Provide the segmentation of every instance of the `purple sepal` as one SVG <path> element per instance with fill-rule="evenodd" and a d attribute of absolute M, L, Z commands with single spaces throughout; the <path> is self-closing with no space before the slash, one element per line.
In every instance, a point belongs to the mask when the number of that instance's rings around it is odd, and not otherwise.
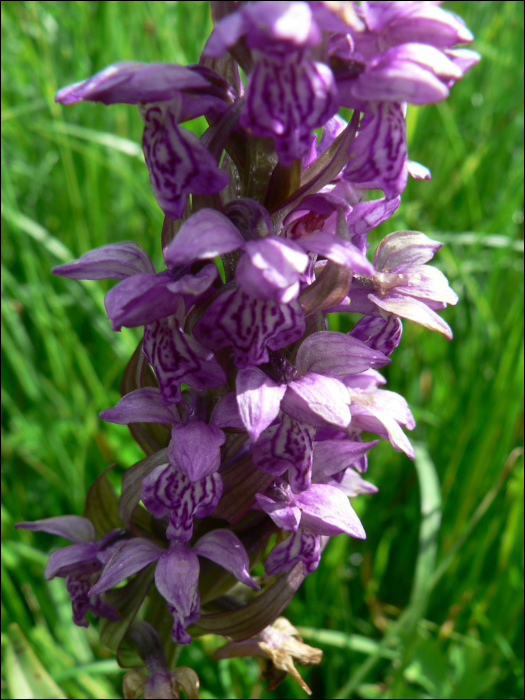
<path fill-rule="evenodd" d="M 391 363 L 389 359 L 380 351 L 371 348 L 363 342 L 351 336 L 331 331 L 320 331 L 312 334 L 302 343 L 297 353 L 296 366 L 299 372 L 303 373 L 312 372 L 333 377 L 340 377 L 365 371 L 370 368 L 376 368 Z"/>
<path fill-rule="evenodd" d="M 102 564 L 97 558 L 99 547 L 97 542 L 82 543 L 74 544 L 52 552 L 48 561 L 45 572 L 45 576 L 46 580 L 50 580 L 57 576 L 62 577 L 66 577 L 70 575 L 90 575 L 98 571 L 102 568 Z"/>
<path fill-rule="evenodd" d="M 288 504 L 287 500 L 276 499 L 266 494 L 261 494 L 257 493 L 255 497 L 258 505 L 264 512 L 266 512 L 279 528 L 289 531 L 295 532 L 298 530 L 301 518 L 301 512 L 298 506 Z"/>
<path fill-rule="evenodd" d="M 463 75 L 481 60 L 481 56 L 474 51 L 468 49 L 461 48 L 457 49 L 448 49 L 444 52 L 454 64 L 459 67 Z M 451 87 L 453 81 L 450 81 L 448 86 Z"/>
<path fill-rule="evenodd" d="M 97 540 L 94 527 L 91 521 L 87 518 L 81 516 L 71 515 L 65 515 L 34 521 L 16 523 L 13 527 L 39 532 L 45 532 L 65 538 L 76 543 L 85 543 Z"/>
<path fill-rule="evenodd" d="M 369 294 L 368 298 L 381 309 L 391 314 L 394 314 L 415 322 L 431 330 L 439 332 L 450 340 L 454 337 L 449 325 L 436 313 L 432 310 L 426 302 L 403 294 L 392 290 L 388 295 L 382 298 L 373 294 Z"/>
<path fill-rule="evenodd" d="M 345 495 L 335 487 L 324 484 L 313 484 L 309 489 L 295 496 L 295 503 L 302 511 L 301 527 L 317 535 L 326 535 L 331 536 L 344 533 L 356 538 L 365 539 L 366 534 L 360 521 Z"/>
<path fill-rule="evenodd" d="M 317 148 L 319 156 L 323 152 L 330 146 L 340 133 L 342 133 L 348 124 L 344 119 L 337 114 L 335 114 L 323 125 L 322 134 Z"/>
<path fill-rule="evenodd" d="M 172 316 L 147 325 L 145 329 L 143 350 L 146 358 L 155 371 L 159 384 L 163 402 L 168 406 L 181 401 L 180 384 L 184 382 L 197 391 L 202 391 L 209 388 L 217 388 L 226 381 L 226 377 L 213 352 L 204 346 L 192 337 L 179 330 L 179 325 L 176 317 Z"/>
<path fill-rule="evenodd" d="M 89 251 L 76 260 L 52 269 L 52 274 L 79 280 L 90 280 L 113 279 L 123 280 L 131 276 L 141 273 L 155 274 L 154 266 L 147 253 L 138 245 L 132 242 L 122 242 L 108 245 Z"/>
<path fill-rule="evenodd" d="M 245 242 L 235 225 L 225 216 L 219 212 L 211 209 L 202 209 L 196 213 L 183 223 L 176 236 L 166 250 L 164 256 L 167 264 L 177 266 L 201 259 L 209 259 L 232 252 L 243 246 Z"/>
<path fill-rule="evenodd" d="M 260 586 L 254 582 L 249 573 L 250 564 L 248 555 L 243 545 L 237 536 L 229 530 L 225 529 L 216 529 L 206 534 L 200 538 L 193 548 L 193 552 L 198 555 L 205 557 L 218 564 L 225 569 L 233 574 L 237 580 L 250 587 L 256 590 L 260 590 Z"/>
<path fill-rule="evenodd" d="M 347 469 L 342 479 L 339 483 L 335 482 L 331 482 L 331 485 L 338 489 L 347 497 L 355 497 L 361 495 L 368 495 L 378 493 L 378 488 L 374 485 L 362 478 L 357 472 L 350 468 L 351 469 Z"/>
<path fill-rule="evenodd" d="M 369 51 L 375 53 L 379 50 L 384 50 L 389 47 L 410 42 L 419 42 L 441 48 L 451 47 L 459 43 L 468 43 L 474 38 L 460 17 L 450 12 L 445 11 L 432 2 L 363 2 L 361 8 L 364 20 L 369 31 L 372 35 L 373 41 L 365 34 L 361 36 L 358 32 L 353 34 L 357 50 L 369 56 Z"/>
<path fill-rule="evenodd" d="M 236 392 L 230 392 L 221 398 L 214 407 L 210 420 L 210 425 L 214 425 L 220 428 L 232 428 L 244 430 L 245 426 L 240 415 L 237 400 Z"/>
<path fill-rule="evenodd" d="M 374 265 L 377 271 L 396 273 L 403 273 L 415 265 L 423 265 L 433 258 L 434 254 L 444 245 L 440 242 L 431 240 L 424 234 L 414 231 L 397 231 L 386 236 L 379 244 L 374 255 Z"/>
<path fill-rule="evenodd" d="M 405 121 L 400 104 L 385 102 L 376 104 L 372 113 L 367 113 L 363 119 L 358 136 L 351 145 L 348 163 L 342 176 L 362 189 L 382 189 L 388 200 L 403 192 L 407 179 L 406 158 L 407 154 Z"/>
<path fill-rule="evenodd" d="M 305 2 L 277 2 L 270 6 L 264 3 L 246 4 L 229 14 L 216 24 L 204 50 L 205 55 L 219 57 L 237 42 L 245 34 L 248 47 L 279 54 L 294 50 L 295 47 L 304 47 L 317 45 L 321 38 L 320 31 L 309 4 Z"/>
<path fill-rule="evenodd" d="M 276 476 L 280 476 L 289 469 L 289 482 L 292 489 L 296 493 L 304 490 L 310 486 L 311 480 L 312 457 L 314 429 L 295 420 L 284 414 L 279 423 L 266 429 L 262 434 L 256 444 L 252 446 L 253 463 L 258 469 Z"/>
<path fill-rule="evenodd" d="M 349 425 L 351 419 L 350 406 L 350 399 L 346 387 L 337 379 L 310 372 L 306 375 L 288 383 L 287 389 L 281 403 L 281 409 L 295 419 L 315 427 L 326 427 L 333 426 L 345 428 Z"/>
<path fill-rule="evenodd" d="M 116 586 L 130 576 L 136 573 L 149 564 L 157 560 L 166 550 L 162 547 L 149 540 L 142 538 L 135 538 L 127 542 L 114 553 L 105 566 L 102 576 L 96 584 L 89 590 L 90 595 L 102 593 Z"/>
<path fill-rule="evenodd" d="M 378 200 L 374 200 L 367 202 L 359 202 L 354 205 L 351 212 L 346 217 L 346 222 L 348 230 L 354 244 L 364 255 L 366 252 L 366 234 L 371 230 L 375 228 L 392 216 L 399 206 L 400 202 L 400 195 L 391 199 L 382 198 Z"/>
<path fill-rule="evenodd" d="M 99 417 L 108 422 L 123 425 L 140 422 L 148 423 L 169 424 L 173 424 L 178 420 L 175 416 L 173 410 L 163 404 L 159 389 L 155 387 L 147 387 L 138 389 L 127 394 L 112 408 L 106 409 L 99 413 Z"/>
<path fill-rule="evenodd" d="M 246 293 L 260 300 L 272 300 L 280 304 L 287 304 L 298 297 L 300 289 L 299 281 L 308 266 L 309 258 L 305 253 L 296 243 L 274 236 L 269 236 L 259 240 L 247 242 L 244 247 L 244 253 L 236 267 L 236 280 Z"/>
<path fill-rule="evenodd" d="M 145 124 L 143 139 L 143 150 L 150 177 L 150 182 L 159 207 L 171 219 L 175 220 L 183 216 L 189 193 L 202 195 L 217 193 L 229 183 L 229 177 L 225 171 L 220 169 L 214 157 L 196 136 L 186 129 L 177 127 L 177 115 L 171 111 L 169 104 L 164 102 L 144 106 L 142 113 Z"/>
<path fill-rule="evenodd" d="M 342 380 L 345 385 L 355 391 L 366 392 L 375 391 L 378 387 L 387 383 L 386 379 L 377 371 L 370 369 L 363 372 L 347 376 Z"/>
<path fill-rule="evenodd" d="M 105 303 L 106 312 L 114 330 L 119 332 L 122 327 L 139 327 L 166 317 L 175 314 L 179 306 L 179 297 L 169 289 L 168 284 L 170 280 L 167 271 L 156 275 L 141 273 L 120 282 L 106 294 Z"/>
<path fill-rule="evenodd" d="M 286 391 L 286 385 L 278 385 L 260 370 L 256 367 L 248 367 L 238 371 L 236 379 L 236 389 L 237 403 L 240 417 L 253 442 L 257 441 L 262 432 L 270 425 L 277 416 L 279 412 L 280 403 Z"/>
<path fill-rule="evenodd" d="M 352 88 L 353 96 L 365 101 L 376 101 L 407 102 L 418 105 L 440 102 L 448 97 L 449 93 L 447 85 L 448 81 L 462 78 L 462 72 L 443 52 L 429 45 L 413 43 L 408 43 L 391 48 L 384 54 L 378 55 L 371 60 L 365 71 L 358 76 Z"/>
<path fill-rule="evenodd" d="M 396 450 L 403 451 L 410 459 L 414 459 L 414 451 L 410 442 L 400 427 L 396 419 L 386 410 L 382 410 L 382 406 L 375 406 L 375 401 L 372 394 L 357 394 L 352 394 L 353 406 L 352 424 L 355 428 L 369 432 L 375 433 L 389 440 L 392 445 Z"/>
<path fill-rule="evenodd" d="M 193 517 L 204 517 L 214 510 L 222 494 L 222 480 L 219 474 L 215 473 L 196 482 L 191 482 L 186 475 L 178 471 L 172 465 L 161 465 L 156 468 L 144 479 L 142 487 L 142 500 L 150 512 L 158 519 L 168 515 L 171 519 L 167 529 L 167 538 L 185 542 L 190 541 L 193 531 Z"/>
<path fill-rule="evenodd" d="M 162 63 L 120 62 L 109 66 L 90 78 L 61 89 L 56 94 L 55 101 L 64 104 L 73 104 L 83 100 L 103 102 L 105 105 L 119 103 L 131 104 L 167 101 L 179 96 L 181 90 L 200 90 L 205 91 L 210 88 L 210 83 L 197 71 L 184 66 Z"/>
<path fill-rule="evenodd" d="M 326 440 L 313 442 L 313 455 L 312 478 L 317 482 L 322 481 L 335 474 L 351 466 L 359 466 L 361 457 L 369 450 L 379 443 L 377 440 L 369 442 L 356 442 L 348 440 L 339 440 Z"/>
<path fill-rule="evenodd" d="M 389 356 L 398 346 L 400 342 L 403 328 L 401 320 L 397 316 L 389 315 L 386 319 L 382 317 L 364 316 L 358 321 L 350 332 L 349 335 L 363 342 L 371 348 L 382 352 L 385 356 Z"/>
<path fill-rule="evenodd" d="M 220 429 L 212 425 L 207 425 L 202 422 L 195 422 L 184 425 L 175 423 L 171 432 L 171 439 L 168 449 L 167 456 L 171 464 L 179 471 L 183 472 L 191 482 L 196 482 L 209 476 L 218 470 L 221 460 L 220 447 L 225 441 L 225 435 Z"/>
<path fill-rule="evenodd" d="M 187 625 L 198 619 L 200 598 L 198 590 L 198 583 L 200 567 L 197 555 L 183 545 L 172 543 L 169 550 L 162 555 L 158 562 L 155 575 L 155 584 L 160 594 L 168 602 L 170 611 L 174 617 L 172 635 L 175 642 L 185 644 L 191 642 L 191 637 L 183 630 Z"/>
<path fill-rule="evenodd" d="M 186 296 L 195 297 L 199 296 L 208 290 L 218 276 L 218 268 L 213 264 L 209 264 L 204 267 L 194 275 L 190 274 L 185 274 L 172 281 L 167 284 L 169 291 Z"/>
<path fill-rule="evenodd" d="M 321 255 L 338 265 L 347 267 L 353 271 L 359 274 L 370 276 L 374 274 L 374 268 L 359 249 L 350 242 L 346 241 L 339 237 L 322 231 L 320 231 L 301 238 L 297 240 L 298 245 L 307 250 Z"/>
<path fill-rule="evenodd" d="M 294 342 L 303 335 L 305 328 L 305 318 L 303 309 L 297 300 L 285 305 L 280 305 L 272 301 L 261 301 L 246 294 L 241 290 L 233 290 L 221 294 L 210 306 L 194 328 L 195 337 L 210 348 L 219 349 L 230 345 L 234 345 L 235 362 L 239 369 L 268 362 L 268 349 L 277 350 Z"/>
<path fill-rule="evenodd" d="M 288 573 L 298 562 L 302 562 L 305 576 L 317 569 L 320 560 L 321 552 L 321 546 L 320 537 L 301 529 L 288 538 L 274 547 L 267 558 L 265 564 L 265 570 L 268 575 L 272 576 L 282 572 Z"/>

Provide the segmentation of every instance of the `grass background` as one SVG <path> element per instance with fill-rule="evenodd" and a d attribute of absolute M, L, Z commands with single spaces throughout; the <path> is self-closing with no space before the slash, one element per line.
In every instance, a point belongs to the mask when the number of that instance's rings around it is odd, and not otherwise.
<path fill-rule="evenodd" d="M 476 37 L 474 46 L 484 57 L 443 105 L 408 109 L 409 156 L 431 168 L 432 182 L 410 182 L 397 215 L 373 234 L 373 243 L 392 230 L 412 227 L 448 244 L 435 260 L 460 296 L 460 305 L 443 313 L 456 335 L 452 343 L 407 321 L 402 342 L 386 372 L 390 389 L 405 395 L 419 424 L 412 436 L 418 447 L 415 466 L 384 442 L 371 453 L 369 479 L 381 488 L 378 495 L 353 501 L 369 535 L 364 543 L 341 536 L 331 540 L 318 571 L 307 579 L 286 612 L 290 620 L 302 629 L 305 640 L 324 649 L 322 666 L 302 672 L 317 698 L 518 698 L 523 696 L 523 462 L 519 447 L 522 443 L 523 257 L 523 2 L 449 2 L 447 7 L 463 16 Z M 124 427 L 101 423 L 96 413 L 117 401 L 120 376 L 138 338 L 134 329 L 112 334 L 103 309 L 103 297 L 110 283 L 68 281 L 52 277 L 48 269 L 105 243 L 133 239 L 147 250 L 159 266 L 162 217 L 151 192 L 140 149 L 141 122 L 134 107 L 81 104 L 66 109 L 53 103 L 55 91 L 120 60 L 196 62 L 210 28 L 207 2 L 2 2 L 2 461 L 2 697 L 121 698 L 121 671 L 97 639 L 97 631 L 74 628 L 64 580 L 44 581 L 46 555 L 59 541 L 45 534 L 13 531 L 13 522 L 82 511 L 86 489 L 103 468 L 115 460 L 124 469 L 142 456 Z M 183 651 L 180 662 L 193 666 L 200 675 L 204 698 L 306 697 L 289 679 L 272 695 L 263 690 L 255 660 L 212 661 L 208 656 L 220 641 L 207 636 Z M 334 315 L 330 327 L 345 330 L 349 320 Z"/>

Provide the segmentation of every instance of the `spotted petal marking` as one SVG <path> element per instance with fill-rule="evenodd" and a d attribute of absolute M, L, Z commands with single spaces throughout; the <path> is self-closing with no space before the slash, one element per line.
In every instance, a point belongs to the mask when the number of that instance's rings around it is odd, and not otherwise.
<path fill-rule="evenodd" d="M 168 406 L 181 401 L 180 383 L 184 382 L 197 391 L 202 391 L 208 388 L 217 388 L 226 381 L 226 377 L 213 352 L 202 345 L 192 337 L 180 331 L 175 315 L 149 324 L 145 327 L 143 351 L 146 358 L 155 371 L 159 384 L 163 402 Z"/>
<path fill-rule="evenodd" d="M 143 481 L 142 500 L 147 508 L 157 519 L 169 515 L 170 521 L 167 531 L 167 537 L 181 542 L 186 542 L 190 540 L 193 532 L 193 517 L 204 517 L 214 510 L 222 494 L 222 478 L 216 473 L 192 483 L 182 472 L 177 471 L 170 465 L 160 465 Z"/>
<path fill-rule="evenodd" d="M 318 566 L 321 554 L 320 537 L 304 530 L 300 528 L 297 532 L 292 534 L 288 539 L 275 546 L 268 557 L 265 563 L 265 570 L 268 575 L 275 575 L 281 572 L 289 572 L 297 563 L 302 561 L 305 575 L 312 573 Z"/>
<path fill-rule="evenodd" d="M 142 110 L 145 127 L 143 138 L 143 149 L 153 191 L 161 209 L 171 220 L 182 217 L 189 194 L 212 194 L 219 191 L 228 184 L 229 177 L 225 171 L 219 169 L 215 159 L 197 137 L 189 131 L 178 127 L 176 116 L 170 109 L 168 103 L 153 103 Z"/>
<path fill-rule="evenodd" d="M 268 349 L 277 350 L 299 339 L 305 331 L 304 311 L 298 302 L 294 301 L 286 305 L 281 305 L 271 300 L 261 301 L 246 294 L 241 289 L 222 293 L 212 304 L 194 328 L 195 337 L 210 348 L 218 349 L 233 344 L 236 365 L 240 368 L 261 364 L 269 360 Z"/>
<path fill-rule="evenodd" d="M 331 71 L 324 65 L 304 58 L 301 52 L 295 52 L 287 57 L 279 56 L 278 60 L 273 60 L 266 56 L 259 55 L 247 89 L 247 100 L 241 118 L 242 127 L 249 130 L 256 136 L 273 138 L 280 161 L 285 166 L 289 166 L 295 160 L 307 156 L 310 148 L 312 129 L 322 126 L 337 110 L 333 77 Z"/>
<path fill-rule="evenodd" d="M 406 133 L 405 120 L 399 103 L 379 103 L 374 113 L 365 115 L 360 132 L 351 147 L 349 155 L 349 161 L 344 173 L 344 178 L 362 188 L 367 189 L 382 189 L 388 199 L 395 197 L 403 191 L 406 185 L 407 177 L 407 170 L 405 166 L 407 156 Z"/>
<path fill-rule="evenodd" d="M 275 476 L 279 476 L 289 469 L 289 482 L 294 494 L 303 491 L 310 486 L 313 448 L 313 438 L 315 434 L 315 429 L 283 414 L 281 421 L 278 425 L 272 426 L 265 430 L 256 444 L 252 448 L 254 465 L 259 469 Z"/>

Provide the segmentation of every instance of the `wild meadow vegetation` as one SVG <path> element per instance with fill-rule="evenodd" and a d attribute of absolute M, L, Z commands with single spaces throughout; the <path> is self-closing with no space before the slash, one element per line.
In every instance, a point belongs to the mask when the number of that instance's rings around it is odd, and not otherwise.
<path fill-rule="evenodd" d="M 473 47 L 484 57 L 442 104 L 408 109 L 409 156 L 432 169 L 432 182 L 410 182 L 396 215 L 373 234 L 372 246 L 390 231 L 413 228 L 447 244 L 435 258 L 461 300 L 442 315 L 455 331 L 453 343 L 408 321 L 392 366 L 385 371 L 389 388 L 407 397 L 416 419 L 414 464 L 384 441 L 371 453 L 367 478 L 379 487 L 378 495 L 358 497 L 353 503 L 367 531 L 366 541 L 333 537 L 317 572 L 307 578 L 285 613 L 308 643 L 324 650 L 321 666 L 301 671 L 316 698 L 519 698 L 523 696 L 523 154 L 523 2 L 450 2 L 445 6 L 461 15 L 476 37 Z M 64 580 L 44 581 L 47 554 L 59 541 L 45 534 L 13 530 L 14 522 L 82 512 L 86 490 L 103 469 L 116 461 L 116 484 L 124 469 L 143 456 L 125 427 L 101 422 L 97 413 L 118 401 L 121 374 L 138 341 L 138 329 L 112 333 L 102 305 L 108 282 L 77 282 L 53 277 L 49 270 L 105 243 L 129 240 L 139 243 L 159 266 L 162 216 L 151 191 L 140 145 L 142 125 L 135 106 L 84 103 L 69 109 L 53 102 L 56 90 L 120 60 L 196 63 L 210 27 L 207 2 L 5 2 L 2 4 L 2 698 L 122 698 L 122 672 L 94 630 L 74 627 Z M 192 666 L 200 676 L 203 698 L 307 697 L 290 678 L 274 693 L 267 692 L 255 659 L 211 660 L 211 654 L 223 640 L 205 635 L 183 650 L 178 663 Z M 347 317 L 335 314 L 329 319 L 333 330 L 351 328 Z"/>

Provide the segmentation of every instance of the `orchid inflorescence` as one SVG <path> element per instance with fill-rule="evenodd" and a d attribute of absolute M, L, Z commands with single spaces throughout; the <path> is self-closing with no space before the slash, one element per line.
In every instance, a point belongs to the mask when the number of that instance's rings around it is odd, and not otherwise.
<path fill-rule="evenodd" d="M 204 632 L 220 633 L 231 640 L 223 655 L 253 655 L 272 659 L 280 674 L 294 667 L 286 649 L 300 645 L 284 618 L 271 628 L 304 578 L 316 569 L 329 537 L 343 533 L 362 539 L 366 533 L 348 498 L 378 491 L 361 476 L 367 470 L 367 453 L 378 441 L 362 441 L 362 432 L 377 434 L 413 459 L 413 449 L 402 429 L 416 426 L 405 399 L 387 390 L 377 369 L 388 364 L 401 338 L 403 317 L 452 338 L 451 330 L 436 312 L 458 301 L 442 272 L 426 264 L 442 245 L 415 231 L 395 231 L 382 240 L 370 262 L 366 234 L 395 213 L 408 178 L 430 179 L 428 169 L 407 159 L 405 115 L 407 103 L 422 105 L 446 99 L 450 88 L 480 57 L 471 50 L 451 47 L 473 40 L 461 19 L 432 2 L 325 2 L 211 2 L 214 27 L 197 66 L 121 62 L 58 92 L 55 100 L 65 105 L 81 101 L 137 104 L 144 123 L 143 148 L 153 192 L 165 216 L 161 239 L 165 269 L 157 273 L 146 252 L 135 242 L 113 243 L 91 251 L 52 272 L 78 280 L 120 279 L 106 295 L 105 307 L 113 329 L 144 327 L 143 339 L 125 370 L 118 404 L 101 412 L 103 420 L 128 426 L 147 457 L 126 471 L 118 500 L 104 473 L 90 489 L 84 517 L 67 515 L 17 526 L 59 535 L 75 543 L 50 555 L 45 577 L 63 576 L 72 599 L 74 623 L 87 627 L 87 611 L 101 618 L 101 635 L 125 666 L 144 664 L 148 675 L 127 678 L 127 697 L 179 697 L 180 687 L 195 697 L 198 684 L 191 669 L 170 671 L 165 653 Z M 349 333 L 328 331 L 327 313 L 351 311 L 362 315 Z M 180 124 L 204 116 L 210 126 L 200 138 Z M 249 589 L 261 589 L 249 571 L 264 560 L 263 592 L 256 596 Z M 383 190 L 383 198 L 367 200 L 367 190 Z M 337 112 L 342 108 L 352 115 L 348 124 Z"/>

